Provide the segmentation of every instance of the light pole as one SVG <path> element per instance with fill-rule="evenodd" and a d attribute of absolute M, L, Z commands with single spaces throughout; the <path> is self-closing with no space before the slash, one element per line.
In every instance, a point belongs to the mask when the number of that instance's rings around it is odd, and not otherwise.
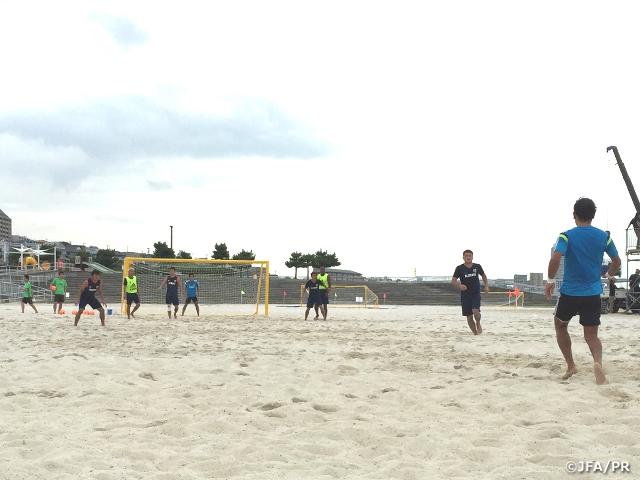
<path fill-rule="evenodd" d="M 173 249 L 173 226 L 170 226 L 171 231 L 170 242 L 170 248 Z"/>

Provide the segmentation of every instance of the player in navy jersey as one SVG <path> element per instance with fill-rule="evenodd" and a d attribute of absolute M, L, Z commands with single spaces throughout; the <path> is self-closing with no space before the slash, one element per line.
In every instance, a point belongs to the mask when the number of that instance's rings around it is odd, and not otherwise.
<path fill-rule="evenodd" d="M 167 285 L 166 294 L 166 302 L 168 315 L 171 319 L 171 305 L 174 305 L 174 318 L 177 319 L 177 314 L 179 307 L 179 298 L 178 291 L 179 289 L 184 290 L 174 267 L 170 267 L 170 273 L 165 278 L 161 285 L 156 289 L 159 290 L 166 284 Z"/>
<path fill-rule="evenodd" d="M 482 277 L 485 293 L 489 293 L 488 280 L 482 266 L 473 262 L 473 252 L 470 250 L 464 250 L 463 255 L 464 263 L 456 267 L 451 282 L 455 286 L 461 290 L 461 297 L 462 315 L 467 317 L 469 327 L 475 336 L 482 333 L 480 305 L 481 305 L 480 292 L 480 285 L 478 276 Z"/>
<path fill-rule="evenodd" d="M 305 313 L 305 319 L 307 321 L 310 310 L 316 305 L 319 309 L 323 316 L 323 320 L 326 321 L 327 313 L 322 301 L 321 294 L 321 282 L 317 278 L 317 273 L 312 271 L 311 275 L 311 279 L 306 282 L 305 286 L 305 290 L 308 290 L 309 295 L 307 303 L 307 307 Z"/>
<path fill-rule="evenodd" d="M 185 283 L 186 298 L 185 303 L 182 310 L 182 316 L 184 316 L 185 311 L 189 303 L 193 302 L 197 312 L 197 316 L 199 316 L 199 307 L 197 295 L 198 295 L 199 285 L 198 281 L 194 279 L 194 274 L 190 272 L 189 279 Z"/>
<path fill-rule="evenodd" d="M 582 197 L 574 205 L 573 216 L 576 227 L 560 234 L 548 267 L 548 279 L 545 289 L 545 294 L 549 300 L 555 288 L 555 276 L 564 255 L 564 273 L 554 317 L 557 342 L 567 364 L 567 370 L 561 379 L 566 380 L 578 372 L 572 354 L 571 339 L 568 330 L 569 321 L 577 314 L 584 331 L 584 338 L 590 349 L 594 362 L 594 371 L 596 383 L 601 385 L 607 381 L 602 364 L 602 345 L 598 335 L 598 327 L 600 323 L 601 295 L 603 291 L 601 276 L 601 268 L 604 252 L 612 259 L 605 277 L 615 283 L 615 274 L 621 265 L 621 261 L 614 243 L 607 233 L 590 225 L 596 213 L 596 206 L 592 199 Z"/>
<path fill-rule="evenodd" d="M 94 310 L 98 310 L 100 314 L 101 325 L 105 327 L 105 312 L 104 307 L 107 307 L 102 290 L 102 282 L 100 279 L 100 272 L 93 270 L 90 278 L 83 283 L 79 290 L 75 305 L 79 306 L 75 319 L 74 326 L 77 326 L 80 318 L 87 304 Z M 102 305 L 95 296 L 96 292 L 98 292 L 102 301 Z"/>

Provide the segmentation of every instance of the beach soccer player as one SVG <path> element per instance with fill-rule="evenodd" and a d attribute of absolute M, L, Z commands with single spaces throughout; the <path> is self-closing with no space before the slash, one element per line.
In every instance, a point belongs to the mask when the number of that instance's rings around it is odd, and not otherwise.
<path fill-rule="evenodd" d="M 565 380 L 578 372 L 572 354 L 571 338 L 568 331 L 569 322 L 575 315 L 579 315 L 579 323 L 583 326 L 584 338 L 593 356 L 596 384 L 603 384 L 607 381 L 602 364 L 602 345 L 598 335 L 598 328 L 600 324 L 602 284 L 601 279 L 601 266 L 604 252 L 612 259 L 605 277 L 615 283 L 615 274 L 621 265 L 621 261 L 613 241 L 607 233 L 591 225 L 596 212 L 596 206 L 592 199 L 582 197 L 575 202 L 573 212 L 575 227 L 560 234 L 556 241 L 555 248 L 548 265 L 548 281 L 545 287 L 545 295 L 549 300 L 555 288 L 555 275 L 559 268 L 562 257 L 564 256 L 564 272 L 562 284 L 559 290 L 560 294 L 554 313 L 554 320 L 557 342 L 567 364 L 567 370 L 561 379 Z"/>
<path fill-rule="evenodd" d="M 189 273 L 189 279 L 185 283 L 184 287 L 186 292 L 186 298 L 185 303 L 182 310 L 182 317 L 184 315 L 187 305 L 193 302 L 197 312 L 197 316 L 199 316 L 199 309 L 198 298 L 197 298 L 199 286 L 198 282 L 195 278 L 193 273 Z"/>
<path fill-rule="evenodd" d="M 127 316 L 129 320 L 131 317 L 135 318 L 134 314 L 140 306 L 140 301 L 138 291 L 138 284 L 137 277 L 135 276 L 133 267 L 128 268 L 128 275 L 124 278 L 123 283 L 125 288 L 127 308 Z M 135 302 L 135 307 L 131 311 L 131 305 Z"/>
<path fill-rule="evenodd" d="M 174 267 L 170 267 L 169 275 L 165 277 L 165 279 L 157 290 L 160 290 L 165 284 L 167 285 L 166 292 L 166 302 L 168 315 L 171 319 L 171 305 L 174 305 L 174 318 L 177 319 L 177 314 L 179 307 L 179 303 L 178 289 L 183 289 L 178 276 L 176 275 L 176 271 Z"/>
<path fill-rule="evenodd" d="M 324 266 L 320 266 L 320 274 L 317 274 L 317 278 L 320 283 L 320 296 L 322 304 L 324 307 L 324 319 L 326 320 L 328 313 L 329 295 L 331 287 L 331 279 L 329 274 L 327 274 Z M 315 306 L 316 319 L 319 318 L 319 307 Z"/>
<path fill-rule="evenodd" d="M 316 272 L 311 272 L 311 279 L 306 282 L 305 286 L 305 290 L 307 290 L 309 294 L 307 303 L 307 307 L 305 313 L 305 320 L 307 320 L 311 308 L 319 308 L 323 316 L 323 318 L 326 322 L 326 310 L 321 298 L 321 290 L 320 288 L 321 282 L 318 280 Z"/>
<path fill-rule="evenodd" d="M 51 289 L 54 293 L 54 299 L 53 308 L 54 314 L 59 313 L 62 308 L 65 299 L 67 288 L 67 283 L 65 279 L 65 275 L 63 271 L 59 271 L 58 276 L 52 280 L 51 285 Z"/>
<path fill-rule="evenodd" d="M 480 291 L 480 284 L 478 276 L 482 277 L 485 293 L 489 293 L 488 280 L 481 265 L 473 263 L 473 252 L 470 250 L 464 250 L 463 255 L 464 263 L 456 267 L 451 282 L 456 287 L 460 289 L 461 293 L 461 297 L 462 315 L 467 317 L 467 321 L 470 328 L 474 335 L 478 335 L 482 333 L 480 308 L 481 304 Z"/>
<path fill-rule="evenodd" d="M 102 282 L 100 278 L 100 272 L 96 270 L 93 270 L 90 277 L 82 285 L 79 290 L 77 298 L 75 303 L 79 308 L 76 314 L 75 319 L 74 326 L 77 326 L 80 318 L 86 307 L 88 305 L 94 310 L 98 310 L 100 314 L 101 325 L 105 327 L 105 311 L 104 309 L 107 305 L 104 298 L 102 290 Z M 101 302 L 95 297 L 97 291 L 100 296 Z"/>
<path fill-rule="evenodd" d="M 21 309 L 23 314 L 24 310 L 26 304 L 29 304 L 34 309 L 35 313 L 38 313 L 37 309 L 34 304 L 33 301 L 32 286 L 29 280 L 29 275 L 24 275 L 24 280 L 23 293 L 23 297 L 21 303 Z"/>

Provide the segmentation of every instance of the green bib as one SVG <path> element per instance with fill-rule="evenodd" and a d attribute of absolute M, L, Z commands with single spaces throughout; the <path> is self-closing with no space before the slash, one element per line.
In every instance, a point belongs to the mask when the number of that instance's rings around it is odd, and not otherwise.
<path fill-rule="evenodd" d="M 126 293 L 137 293 L 137 278 L 138 277 L 134 276 L 132 278 L 127 276 L 126 278 L 127 282 L 126 289 Z"/>

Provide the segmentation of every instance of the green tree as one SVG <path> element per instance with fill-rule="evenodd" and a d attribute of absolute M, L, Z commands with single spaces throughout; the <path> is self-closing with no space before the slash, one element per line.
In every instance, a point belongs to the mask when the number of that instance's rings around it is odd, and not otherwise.
<path fill-rule="evenodd" d="M 303 256 L 301 252 L 292 252 L 288 261 L 285 262 L 285 266 L 288 268 L 294 268 L 295 272 L 294 279 L 297 279 L 297 272 L 298 268 L 303 268 L 304 266 L 301 260 Z"/>
<path fill-rule="evenodd" d="M 94 259 L 95 262 L 103 265 L 108 268 L 113 269 L 117 269 L 120 265 L 120 261 L 116 255 L 115 249 L 99 249 Z"/>
<path fill-rule="evenodd" d="M 313 266 L 315 258 L 314 254 L 303 254 L 301 257 L 300 261 L 301 267 L 299 268 L 306 268 L 307 270 L 307 279 L 310 279 L 309 268 Z"/>
<path fill-rule="evenodd" d="M 180 250 L 177 255 L 177 258 L 182 259 L 192 259 L 192 255 L 190 253 L 183 250 Z"/>
<path fill-rule="evenodd" d="M 250 251 L 246 251 L 242 248 L 241 252 L 234 254 L 232 258 L 234 260 L 255 260 L 256 256 L 250 249 Z"/>
<path fill-rule="evenodd" d="M 338 259 L 335 253 L 329 254 L 326 250 L 324 251 L 320 249 L 314 254 L 313 267 L 318 268 L 321 266 L 328 268 L 341 265 L 341 263 Z"/>
<path fill-rule="evenodd" d="M 153 245 L 154 249 L 153 258 L 175 258 L 175 253 L 173 248 L 169 247 L 166 242 L 157 242 Z"/>
<path fill-rule="evenodd" d="M 230 255 L 226 245 L 226 243 L 217 244 L 216 242 L 212 258 L 215 259 L 229 259 Z"/>

